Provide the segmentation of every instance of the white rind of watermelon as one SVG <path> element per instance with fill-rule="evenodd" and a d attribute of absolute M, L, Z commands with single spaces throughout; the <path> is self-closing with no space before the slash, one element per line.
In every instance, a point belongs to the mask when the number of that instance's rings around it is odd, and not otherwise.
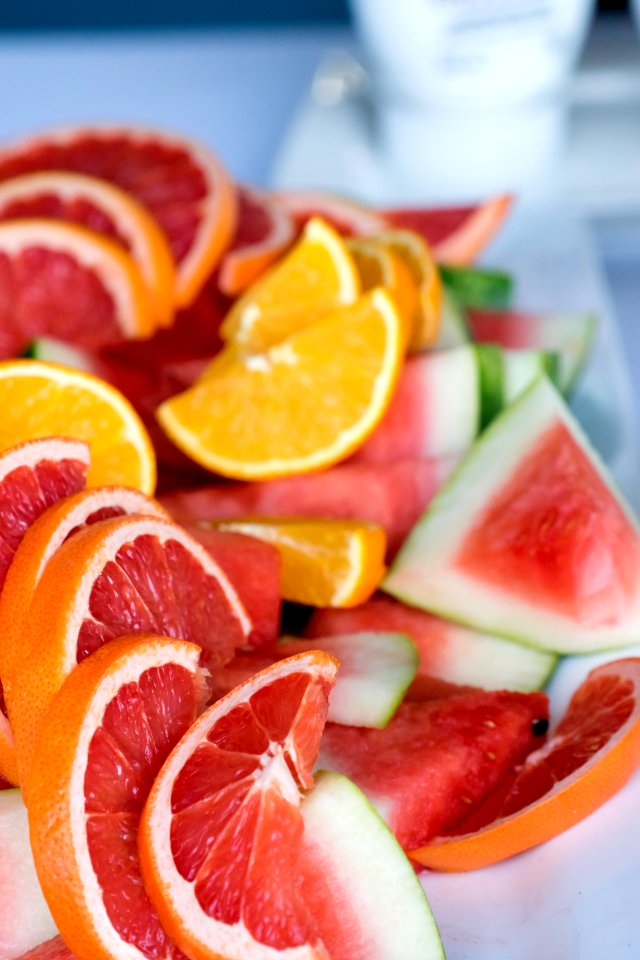
<path fill-rule="evenodd" d="M 464 311 L 454 292 L 443 287 L 440 328 L 437 340 L 433 346 L 433 350 L 440 350 L 449 349 L 467 344 L 471 341 L 471 338 Z"/>
<path fill-rule="evenodd" d="M 547 376 L 560 388 L 558 377 L 560 372 L 559 363 L 559 355 L 549 350 L 537 349 L 502 349 L 503 365 L 503 403 L 505 407 L 532 385 L 535 380 L 542 376 Z"/>
<path fill-rule="evenodd" d="M 16 790 L 0 791 L 0 957 L 4 960 L 13 960 L 42 942 L 55 936 L 57 931 L 39 885 L 31 852 L 27 814 L 20 791 Z"/>
<path fill-rule="evenodd" d="M 540 379 L 497 419 L 457 468 L 405 542 L 383 584 L 383 589 L 408 603 L 487 632 L 558 653 L 583 653 L 632 645 L 640 635 L 640 537 L 636 521 L 560 395 L 546 379 Z M 463 548 L 467 557 L 471 534 L 486 537 L 486 554 L 492 553 L 504 564 L 504 551 L 496 549 L 495 504 L 502 506 L 498 525 L 512 537 L 517 533 L 524 539 L 510 552 L 511 568 L 492 578 L 485 555 L 471 572 L 469 560 L 462 564 Z M 535 475 L 536 489 L 543 502 L 531 523 L 516 531 L 517 513 L 529 489 L 518 485 L 526 464 L 528 485 Z M 569 570 L 571 594 L 550 598 L 549 575 L 550 563 L 562 578 Z M 562 446 L 544 460 L 544 452 L 536 471 L 532 465 L 543 444 L 560 429 Z M 559 453 L 578 471 L 575 483 L 559 476 L 557 462 Z M 551 528 L 562 522 L 561 546 L 549 540 Z M 546 577 L 545 596 L 533 582 Z M 522 572 L 528 563 L 530 578 L 522 582 Z M 491 509 L 493 529 L 486 529 Z M 509 491 L 509 504 L 499 501 Z"/>
<path fill-rule="evenodd" d="M 362 792 L 347 778 L 339 774 L 323 772 L 317 775 L 316 786 L 303 800 L 304 839 L 303 854 L 304 872 L 303 891 L 317 918 L 320 936 L 332 957 L 354 960 L 444 960 L 444 952 L 436 923 L 421 885 L 406 856 L 388 828 Z"/>

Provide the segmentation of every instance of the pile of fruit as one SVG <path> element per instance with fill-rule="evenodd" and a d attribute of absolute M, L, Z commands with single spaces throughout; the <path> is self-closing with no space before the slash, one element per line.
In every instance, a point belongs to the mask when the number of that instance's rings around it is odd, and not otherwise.
<path fill-rule="evenodd" d="M 593 339 L 592 317 L 531 315 L 512 309 L 510 276 L 471 265 L 508 213 L 508 197 L 452 210 L 373 210 L 327 194 L 271 194 L 235 184 L 210 150 L 185 139 L 140 129 L 81 128 L 44 133 L 0 150 L 0 764 L 0 957 L 13 960 L 434 960 L 445 954 L 416 870 L 469 870 L 496 863 L 550 839 L 590 814 L 626 783 L 640 763 L 640 658 L 614 659 L 591 672 L 552 731 L 544 688 L 560 656 L 630 647 L 640 636 L 640 538 L 635 521 L 566 404 Z"/>

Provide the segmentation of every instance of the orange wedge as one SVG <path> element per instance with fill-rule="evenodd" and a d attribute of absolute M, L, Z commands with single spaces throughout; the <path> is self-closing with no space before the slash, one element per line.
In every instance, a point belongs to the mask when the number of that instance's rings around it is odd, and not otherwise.
<path fill-rule="evenodd" d="M 24 441 L 47 436 L 62 435 L 86 441 L 90 446 L 91 458 L 88 485 L 122 484 L 135 487 L 149 494 L 154 491 L 156 478 L 155 454 L 146 430 L 133 408 L 120 392 L 101 379 L 60 365 L 31 360 L 14 360 L 0 363 L 0 450 Z"/>
<path fill-rule="evenodd" d="M 161 326 L 169 325 L 173 318 L 173 293 L 175 285 L 175 271 L 171 251 L 165 236 L 148 210 L 126 192 L 102 180 L 77 173 L 47 171 L 23 176 L 0 183 L 0 220 L 42 218 L 75 223 L 118 241 L 132 256 L 138 265 L 150 296 L 155 320 Z"/>
<path fill-rule="evenodd" d="M 385 288 L 395 300 L 406 325 L 406 340 L 408 345 L 412 337 L 414 320 L 419 298 L 418 286 L 410 268 L 398 254 L 371 237 L 351 237 L 346 239 L 346 245 L 354 260 L 363 292 L 381 286 Z"/>
<path fill-rule="evenodd" d="M 374 524 L 356 521 L 287 518 L 279 519 L 250 518 L 245 520 L 224 521 L 217 524 L 218 529 L 245 534 L 275 544 L 282 558 L 281 579 L 281 591 L 283 599 L 319 607 L 348 607 L 357 605 L 369 598 L 378 585 L 384 572 L 384 558 L 386 550 L 386 536 L 382 528 Z"/>
<path fill-rule="evenodd" d="M 262 351 L 280 342 L 293 333 L 314 322 L 332 309 L 354 303 L 360 291 L 357 269 L 343 239 L 331 226 L 319 219 L 311 219 L 300 240 L 287 255 L 252 286 L 234 305 L 221 326 L 221 334 L 226 341 L 234 341 L 247 351 Z"/>
<path fill-rule="evenodd" d="M 380 288 L 362 296 L 354 305 L 338 309 L 261 354 L 243 355 L 232 351 L 223 359 L 218 358 L 197 385 L 160 405 L 156 416 L 172 441 L 196 462 L 220 474 L 247 479 L 264 479 L 319 469 L 346 457 L 375 429 L 390 401 L 398 377 L 404 353 L 404 331 L 399 312 L 390 295 Z"/>
<path fill-rule="evenodd" d="M 430 347 L 436 340 L 440 329 L 442 296 L 442 285 L 439 272 L 428 246 L 422 237 L 410 231 L 394 230 L 378 234 L 376 240 L 401 259 L 410 271 L 418 290 L 418 301 L 414 313 L 413 330 L 408 351 L 415 353 Z"/>

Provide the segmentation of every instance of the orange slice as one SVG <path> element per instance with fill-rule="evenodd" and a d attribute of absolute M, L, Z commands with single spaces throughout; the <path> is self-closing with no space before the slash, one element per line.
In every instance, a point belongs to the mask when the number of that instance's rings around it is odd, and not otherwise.
<path fill-rule="evenodd" d="M 139 268 L 151 299 L 155 324 L 166 326 L 173 321 L 173 293 L 175 285 L 175 271 L 172 255 L 166 238 L 155 220 L 145 207 L 124 191 L 102 180 L 81 174 L 56 171 L 47 171 L 18 177 L 0 183 L 0 220 L 43 218 L 75 223 L 118 241 L 133 257 Z"/>
<path fill-rule="evenodd" d="M 285 257 L 241 297 L 237 300 L 221 326 L 221 334 L 226 341 L 233 340 L 248 351 L 261 351 L 279 343 L 291 334 L 311 324 L 332 309 L 354 303 L 360 291 L 357 270 L 343 240 L 334 229 L 322 220 L 314 219 L 309 222 L 300 240 Z"/>
<path fill-rule="evenodd" d="M 354 305 L 334 311 L 260 355 L 242 355 L 231 352 L 216 359 L 199 384 L 160 405 L 156 416 L 172 441 L 196 462 L 216 472 L 233 477 L 259 479 L 310 471 L 330 464 L 347 456 L 372 432 L 386 410 L 396 383 L 404 353 L 404 332 L 399 312 L 389 295 L 380 288 L 362 296 Z"/>
<path fill-rule="evenodd" d="M 410 271 L 418 290 L 418 302 L 414 313 L 413 328 L 409 349 L 413 354 L 431 346 L 437 338 L 440 329 L 442 298 L 442 282 L 434 259 L 424 239 L 411 231 L 391 230 L 377 235 L 376 240 L 400 258 Z"/>
<path fill-rule="evenodd" d="M 556 836 L 590 815 L 625 784 L 640 765 L 640 658 L 630 658 L 605 664 L 593 670 L 575 693 L 563 718 L 544 746 L 530 754 L 513 779 L 508 782 L 468 819 L 457 825 L 456 835 L 440 837 L 410 854 L 414 860 L 435 870 L 462 871 L 485 867 L 527 850 Z"/>
<path fill-rule="evenodd" d="M 44 219 L 26 219 L 0 222 L 0 356 L 15 356 L 35 337 L 48 335 L 92 349 L 120 339 L 146 337 L 153 332 L 154 322 L 148 292 L 139 269 L 131 257 L 117 242 L 78 225 Z"/>
<path fill-rule="evenodd" d="M 327 954 L 315 933 L 312 915 L 302 898 L 297 870 L 303 830 L 299 791 L 313 786 L 312 772 L 327 711 L 327 699 L 338 664 L 330 655 L 314 650 L 274 664 L 225 696 L 206 712 L 176 746 L 154 783 L 141 818 L 139 832 L 140 864 L 145 886 L 165 928 L 191 960 L 277 960 L 326 960 Z"/>
<path fill-rule="evenodd" d="M 346 239 L 346 245 L 354 260 L 359 276 L 362 290 L 367 291 L 380 286 L 384 287 L 394 299 L 405 322 L 407 344 L 411 341 L 415 313 L 418 308 L 418 286 L 410 269 L 400 256 L 371 237 L 355 237 Z"/>
<path fill-rule="evenodd" d="M 7 695 L 7 708 L 16 740 L 21 784 L 25 782 L 40 725 L 51 701 L 72 669 L 92 652 L 124 633 L 161 633 L 186 639 L 200 645 L 203 665 L 210 670 L 230 659 L 236 647 L 244 645 L 253 626 L 232 585 L 216 561 L 180 527 L 161 518 L 132 516 L 105 520 L 84 529 L 62 545 L 47 563 L 34 594 L 22 636 L 23 657 Z"/>
<path fill-rule="evenodd" d="M 9 592 L 5 587 L 8 573 L 25 534 L 36 519 L 58 500 L 84 488 L 89 462 L 89 451 L 84 443 L 59 437 L 53 437 L 21 444 L 0 454 L 0 605 Z M 3 686 L 0 681 L 0 774 L 12 784 L 18 784 L 18 773 L 14 739 L 7 715 Z"/>
<path fill-rule="evenodd" d="M 238 216 L 234 237 L 221 262 L 218 277 L 218 287 L 227 296 L 236 296 L 257 280 L 296 239 L 295 224 L 286 209 L 274 195 L 245 186 L 238 186 Z"/>
<path fill-rule="evenodd" d="M 62 170 L 88 174 L 113 183 L 140 201 L 152 214 L 167 237 L 177 268 L 175 304 L 183 307 L 192 302 L 208 278 L 231 240 L 236 219 L 236 199 L 234 185 L 216 155 L 205 145 L 183 136 L 137 126 L 102 127 L 79 126 L 53 129 L 7 145 L 0 152 L 0 180 L 42 170 Z"/>
<path fill-rule="evenodd" d="M 34 762 L 28 813 L 34 863 L 56 925 L 75 956 L 97 960 L 149 960 L 150 954 L 170 960 L 186 960 L 164 930 L 142 886 L 136 847 L 137 826 L 146 796 L 166 756 L 197 715 L 199 647 L 188 642 L 153 636 L 144 638 L 125 637 L 96 652 L 73 671 L 53 701 Z"/>
<path fill-rule="evenodd" d="M 248 535 L 275 544 L 282 558 L 281 579 L 281 591 L 283 599 L 319 607 L 348 607 L 357 605 L 369 598 L 379 584 L 385 569 L 386 536 L 382 527 L 364 522 L 314 519 L 273 519 L 250 518 L 220 522 L 216 525 L 219 529 Z"/>
<path fill-rule="evenodd" d="M 14 360 L 0 363 L 0 449 L 31 439 L 55 435 L 71 436 L 89 443 L 91 458 L 88 480 L 89 485 L 122 484 L 138 488 L 149 494 L 154 491 L 156 478 L 155 454 L 146 430 L 133 408 L 120 392 L 101 379 L 60 365 L 30 360 Z"/>

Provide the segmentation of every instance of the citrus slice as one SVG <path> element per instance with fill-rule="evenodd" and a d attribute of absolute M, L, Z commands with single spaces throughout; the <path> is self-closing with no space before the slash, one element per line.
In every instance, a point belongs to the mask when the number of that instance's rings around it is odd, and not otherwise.
<path fill-rule="evenodd" d="M 33 522 L 52 504 L 84 487 L 89 463 L 89 452 L 86 444 L 60 437 L 53 437 L 17 445 L 0 454 L 0 598 L 5 596 L 4 586 L 12 562 L 24 536 Z M 0 680 L 0 774 L 13 784 L 18 784 L 18 775 L 14 739 L 7 716 L 3 687 Z"/>
<path fill-rule="evenodd" d="M 426 243 L 418 234 L 407 231 L 394 230 L 385 232 L 376 236 L 376 240 L 401 259 L 410 271 L 418 290 L 418 297 L 413 316 L 412 335 L 409 344 L 409 352 L 418 352 L 433 345 L 437 339 L 440 328 L 442 303 L 442 284 L 439 272 L 432 255 Z"/>
<path fill-rule="evenodd" d="M 219 289 L 228 296 L 236 296 L 252 284 L 283 253 L 296 237 L 295 225 L 289 213 L 274 195 L 241 185 L 237 190 L 238 202 L 238 217 L 234 237 L 220 264 L 218 278 Z"/>
<path fill-rule="evenodd" d="M 336 660 L 316 650 L 272 665 L 218 701 L 196 722 L 172 752 L 153 785 L 140 821 L 139 838 L 140 863 L 145 886 L 165 928 L 192 960 L 217 960 L 221 957 L 243 960 L 314 960 L 328 957 L 314 932 L 312 916 L 299 891 L 298 862 L 302 841 L 301 790 L 313 786 L 312 770 L 326 716 L 328 694 L 335 678 Z"/>
<path fill-rule="evenodd" d="M 77 960 L 59 936 L 57 936 L 45 941 L 22 955 L 17 960 Z"/>
<path fill-rule="evenodd" d="M 156 478 L 155 454 L 145 428 L 133 408 L 120 392 L 101 379 L 63 366 L 31 360 L 13 360 L 0 363 L 0 450 L 29 439 L 57 435 L 71 436 L 86 442 L 90 446 L 91 458 L 88 479 L 88 485 L 122 484 L 138 488 L 149 494 L 154 491 Z"/>
<path fill-rule="evenodd" d="M 394 228 L 413 231 L 422 235 L 432 249 L 437 262 L 464 266 L 472 263 L 490 241 L 502 224 L 512 202 L 511 195 L 501 195 L 476 205 L 451 208 L 393 209 L 384 211 L 384 216 Z"/>
<path fill-rule="evenodd" d="M 114 486 L 88 489 L 64 497 L 45 510 L 29 527 L 16 550 L 6 575 L 5 587 L 0 595 L 0 676 L 5 688 L 9 688 L 23 657 L 21 637 L 34 593 L 47 563 L 66 540 L 88 526 L 105 519 L 134 514 L 169 519 L 167 512 L 154 500 L 131 488 Z"/>
<path fill-rule="evenodd" d="M 275 544 L 282 558 L 281 579 L 281 591 L 283 599 L 319 607 L 350 607 L 363 602 L 371 596 L 382 578 L 386 548 L 386 535 L 380 526 L 363 522 L 322 519 L 281 519 L 249 518 L 218 523 L 219 529 L 248 535 Z"/>
<path fill-rule="evenodd" d="M 402 322 L 397 308 L 387 293 L 379 289 L 362 296 L 355 304 L 335 311 L 261 355 L 228 354 L 224 360 L 217 359 L 198 384 L 159 406 L 157 417 L 171 440 L 197 463 L 224 475 L 248 479 L 260 479 L 304 472 L 326 466 L 347 456 L 374 430 L 390 402 L 403 359 L 404 343 Z"/>
<path fill-rule="evenodd" d="M 313 219 L 309 223 L 299 241 L 285 257 L 241 297 L 237 300 L 221 326 L 221 334 L 226 341 L 233 340 L 247 350 L 260 351 L 279 343 L 291 334 L 319 319 L 332 309 L 354 303 L 359 293 L 359 282 L 356 268 L 343 240 L 331 226 L 319 219 Z"/>
<path fill-rule="evenodd" d="M 279 192 L 276 195 L 293 217 L 301 230 L 312 217 L 320 217 L 329 223 L 341 234 L 346 236 L 375 234 L 385 229 L 388 225 L 386 218 L 371 208 L 350 198 L 337 194 L 321 191 L 292 190 Z"/>
<path fill-rule="evenodd" d="M 106 180 L 126 191 L 148 208 L 166 235 L 177 267 L 175 298 L 177 305 L 184 306 L 193 301 L 226 248 L 233 234 L 236 214 L 235 188 L 219 160 L 209 148 L 186 137 L 136 126 L 101 127 L 79 126 L 53 129 L 5 146 L 0 153 L 0 180 L 43 170 L 62 170 L 83 173 Z"/>
<path fill-rule="evenodd" d="M 563 718 L 544 746 L 529 755 L 517 774 L 468 819 L 458 824 L 454 835 L 440 837 L 410 854 L 418 862 L 435 870 L 462 871 L 480 868 L 501 861 L 551 839 L 587 817 L 620 789 L 640 765 L 640 658 L 630 658 L 605 664 L 593 670 L 575 693 Z"/>
<path fill-rule="evenodd" d="M 115 241 L 73 224 L 44 219 L 27 219 L 0 222 L 0 357 L 16 356 L 35 337 L 49 335 L 87 347 L 96 347 L 124 338 L 147 337 L 153 331 L 153 320 L 148 292 L 139 269 L 127 252 Z"/>
<path fill-rule="evenodd" d="M 163 519 L 133 516 L 100 521 L 77 533 L 57 550 L 46 566 L 35 591 L 22 636 L 23 657 L 6 697 L 9 715 L 16 740 L 21 784 L 25 781 L 38 731 L 49 704 L 73 668 L 95 650 L 124 633 L 160 633 L 186 639 L 200 645 L 203 666 L 210 670 L 230 659 L 235 648 L 244 644 L 252 625 L 230 582 L 208 553 L 179 526 Z"/>
<path fill-rule="evenodd" d="M 81 958 L 91 957 L 101 960 L 146 960 L 154 956 L 169 960 L 186 960 L 164 930 L 142 886 L 136 848 L 137 827 L 145 798 L 166 756 L 195 718 L 198 706 L 198 646 L 187 642 L 158 637 L 143 638 L 126 636 L 93 654 L 70 675 L 52 703 L 34 762 L 28 809 L 33 856 L 42 888 L 57 926 L 70 949 Z"/>
<path fill-rule="evenodd" d="M 346 239 L 346 245 L 354 260 L 359 275 L 362 292 L 381 286 L 385 287 L 395 301 L 406 326 L 406 338 L 407 344 L 411 341 L 415 313 L 418 307 L 418 287 L 411 270 L 400 256 L 371 237 L 354 237 Z"/>
<path fill-rule="evenodd" d="M 116 240 L 133 256 L 145 281 L 152 303 L 154 319 L 161 326 L 169 325 L 173 318 L 173 293 L 175 285 L 175 270 L 170 248 L 162 231 L 147 209 L 126 192 L 102 180 L 81 174 L 56 171 L 46 171 L 14 178 L 0 183 L 0 220 L 43 218 L 75 223 Z"/>

